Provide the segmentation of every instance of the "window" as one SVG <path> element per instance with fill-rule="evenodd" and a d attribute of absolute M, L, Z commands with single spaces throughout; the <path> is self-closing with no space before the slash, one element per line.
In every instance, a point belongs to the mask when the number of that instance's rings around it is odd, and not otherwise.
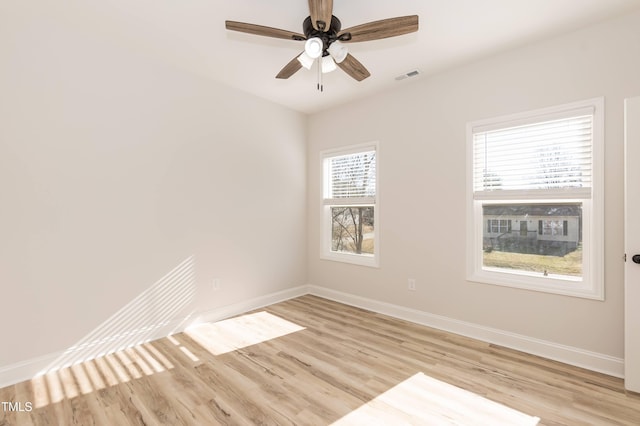
<path fill-rule="evenodd" d="M 369 144 L 322 152 L 323 194 L 322 258 L 370 266 L 378 266 L 378 251 L 377 242 L 378 212 L 376 196 L 377 174 L 377 144 Z"/>
<path fill-rule="evenodd" d="M 511 232 L 511 220 L 495 219 L 489 219 L 488 222 L 488 229 L 487 227 L 489 233 L 504 233 Z"/>
<path fill-rule="evenodd" d="M 603 269 L 603 204 L 602 187 L 604 100 L 599 98 L 576 103 L 468 124 L 468 195 L 467 274 L 470 281 L 604 300 Z"/>
<path fill-rule="evenodd" d="M 545 219 L 543 220 L 539 220 L 539 235 L 558 236 L 568 236 L 568 220 L 553 220 Z"/>

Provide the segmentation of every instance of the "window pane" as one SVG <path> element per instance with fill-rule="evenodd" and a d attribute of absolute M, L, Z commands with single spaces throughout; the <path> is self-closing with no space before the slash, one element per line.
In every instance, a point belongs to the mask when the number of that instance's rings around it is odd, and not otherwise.
<path fill-rule="evenodd" d="M 521 271 L 544 275 L 560 275 L 576 277 L 582 277 L 582 203 L 573 203 L 551 204 L 534 203 L 530 204 L 483 204 L 483 223 L 487 224 L 483 233 L 483 267 L 507 270 Z"/>
<path fill-rule="evenodd" d="M 332 251 L 359 254 L 374 254 L 374 206 L 344 206 L 342 207 L 331 207 L 332 225 Z"/>
<path fill-rule="evenodd" d="M 368 151 L 360 153 L 334 157 L 330 159 L 330 198 L 339 198 L 360 197 L 375 196 L 376 192 L 376 151 Z"/>
<path fill-rule="evenodd" d="M 590 187 L 592 179 L 592 149 L 593 115 L 584 115 L 483 132 L 477 132 L 473 134 L 474 176 L 474 191 L 513 190 Z"/>

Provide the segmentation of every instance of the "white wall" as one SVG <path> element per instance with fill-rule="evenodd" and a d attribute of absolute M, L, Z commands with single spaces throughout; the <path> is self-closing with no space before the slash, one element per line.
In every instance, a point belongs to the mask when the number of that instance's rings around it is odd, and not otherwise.
<path fill-rule="evenodd" d="M 315 115 L 310 119 L 308 156 L 309 206 L 308 275 L 311 284 L 351 294 L 601 354 L 622 358 L 623 351 L 623 98 L 640 93 L 640 15 L 636 13 L 571 34 L 508 52 L 434 76 L 399 83 L 396 90 Z M 599 96 L 606 97 L 606 158 L 605 259 L 606 301 L 602 302 L 467 282 L 465 278 L 465 199 L 465 124 L 470 121 L 556 105 Z M 319 260 L 320 186 L 319 150 L 375 140 L 379 141 L 380 269 Z M 417 279 L 417 292 L 408 292 L 406 282 L 409 277 Z M 331 135 L 327 134 L 327 123 L 331 123 Z"/>
<path fill-rule="evenodd" d="M 0 367 L 66 350 L 90 335 L 99 338 L 151 325 L 167 324 L 177 327 L 211 309 L 306 284 L 306 117 L 187 71 L 179 61 L 168 61 L 161 48 L 162 40 L 150 40 L 151 34 L 138 20 L 127 20 L 126 10 L 104 14 L 86 2 L 34 5 L 29 2 L 14 2 L 0 6 L 0 322 L 3 331 L 0 343 Z M 221 279 L 221 289 L 213 292 L 210 283 L 213 278 Z"/>

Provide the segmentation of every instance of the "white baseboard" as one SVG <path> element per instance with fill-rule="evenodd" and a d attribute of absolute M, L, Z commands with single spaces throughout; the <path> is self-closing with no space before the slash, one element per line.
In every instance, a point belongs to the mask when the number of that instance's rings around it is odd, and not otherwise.
<path fill-rule="evenodd" d="M 154 330 L 144 335 L 144 341 L 154 340 L 183 331 L 190 326 L 199 323 L 216 321 L 240 314 L 269 305 L 293 298 L 308 294 L 308 286 L 305 285 L 257 297 L 237 303 L 190 315 L 185 318 L 180 318 L 159 324 L 147 325 L 147 329 Z M 65 367 L 68 362 L 74 363 L 78 356 L 91 342 L 82 341 L 78 348 L 72 347 L 66 350 L 41 356 L 5 366 L 0 367 L 0 388 L 12 385 L 36 377 L 44 372 L 56 370 Z M 112 344 L 108 353 L 131 345 L 131 339 L 121 345 L 117 338 L 101 336 L 102 341 L 112 339 Z"/>
<path fill-rule="evenodd" d="M 309 284 L 309 293 L 321 297 L 419 324 L 446 331 L 550 359 L 620 378 L 624 378 L 624 360 L 622 359 L 573 347 L 471 323 L 371 299 Z"/>
<path fill-rule="evenodd" d="M 277 292 L 218 308 L 201 313 L 190 321 L 189 326 L 207 322 L 212 322 L 217 321 L 270 305 L 305 295 L 309 293 L 307 285 L 301 286 Z"/>
<path fill-rule="evenodd" d="M 62 352 L 45 355 L 5 366 L 0 367 L 0 388 L 13 385 L 32 378 L 37 375 L 37 373 L 55 361 L 58 357 L 62 355 Z"/>
<path fill-rule="evenodd" d="M 363 297 L 313 285 L 303 285 L 199 313 L 183 319 L 177 319 L 158 328 L 153 338 L 161 338 L 171 334 L 180 332 L 194 324 L 217 321 L 307 294 L 311 294 L 328 299 L 431 327 L 514 349 L 617 377 L 624 378 L 624 360 L 606 355 L 483 326 Z M 70 351 L 62 351 L 0 367 L 0 388 L 12 385 L 32 378 L 50 368 Z"/>

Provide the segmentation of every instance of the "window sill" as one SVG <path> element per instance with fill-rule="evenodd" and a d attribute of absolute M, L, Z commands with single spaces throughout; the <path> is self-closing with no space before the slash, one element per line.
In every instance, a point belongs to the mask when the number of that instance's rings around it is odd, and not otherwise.
<path fill-rule="evenodd" d="M 360 255 L 356 254 L 342 253 L 331 252 L 329 253 L 325 253 L 321 256 L 321 260 L 334 261 L 368 267 L 379 268 L 379 264 L 377 256 L 373 255 Z"/>
<path fill-rule="evenodd" d="M 466 279 L 470 282 L 501 286 L 540 292 L 604 301 L 604 296 L 603 291 L 599 291 L 592 286 L 585 280 L 576 277 L 558 276 L 550 275 L 543 278 L 537 274 L 522 272 L 498 272 L 500 270 L 484 269 L 470 274 Z"/>

